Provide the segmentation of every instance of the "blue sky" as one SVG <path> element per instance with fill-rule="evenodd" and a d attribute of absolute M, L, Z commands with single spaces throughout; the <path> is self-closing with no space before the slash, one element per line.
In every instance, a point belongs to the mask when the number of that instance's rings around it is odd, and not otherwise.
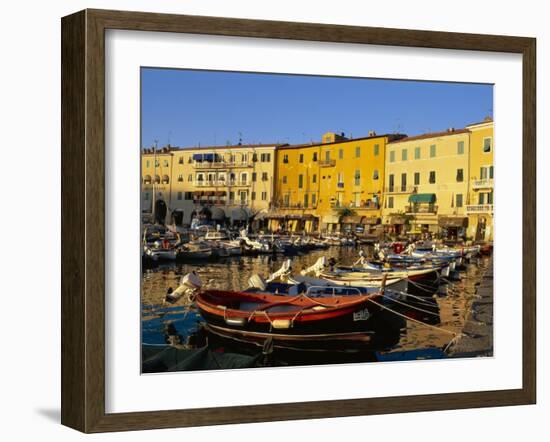
<path fill-rule="evenodd" d="M 269 74 L 241 73 L 142 68 L 142 147 L 151 147 L 157 139 L 159 147 L 168 144 L 182 147 L 235 144 L 241 139 L 243 144 L 264 143 L 302 143 L 320 140 L 322 134 L 328 131 L 342 132 L 355 138 L 366 136 L 371 129 L 379 134 L 396 132 L 414 135 L 426 132 L 444 130 L 450 127 L 460 128 L 470 123 L 476 122 L 493 113 L 493 85 L 367 79 Z"/>

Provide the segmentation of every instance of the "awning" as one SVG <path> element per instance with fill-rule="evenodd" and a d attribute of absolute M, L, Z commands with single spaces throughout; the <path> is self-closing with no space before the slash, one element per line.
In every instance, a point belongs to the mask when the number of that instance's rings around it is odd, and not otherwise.
<path fill-rule="evenodd" d="M 217 160 L 218 159 L 218 155 L 214 153 L 201 153 L 199 154 L 193 154 L 193 160 L 199 162 L 205 161 L 206 162 L 213 162 Z"/>
<path fill-rule="evenodd" d="M 220 221 L 225 219 L 225 214 L 224 210 L 218 207 L 214 207 L 210 209 L 211 211 L 211 219 L 213 220 Z"/>
<path fill-rule="evenodd" d="M 245 221 L 249 218 L 248 214 L 245 209 L 240 208 L 236 208 L 231 211 L 231 219 L 234 221 Z"/>
<path fill-rule="evenodd" d="M 468 219 L 467 217 L 449 216 L 440 216 L 438 220 L 438 223 L 440 227 L 468 227 Z"/>
<path fill-rule="evenodd" d="M 432 193 L 426 193 L 424 194 L 411 194 L 409 197 L 409 202 L 412 203 L 435 203 L 436 201 L 436 195 Z"/>
<path fill-rule="evenodd" d="M 406 218 L 403 216 L 396 215 L 392 216 L 389 216 L 389 217 L 385 219 L 385 224 L 394 225 L 402 225 L 406 223 Z"/>
<path fill-rule="evenodd" d="M 380 223 L 380 218 L 378 217 L 366 217 L 366 216 L 361 218 L 361 224 L 370 225 L 375 225 Z"/>
<path fill-rule="evenodd" d="M 218 196 L 226 196 L 227 192 L 226 194 L 226 191 L 218 191 L 214 193 Z"/>
<path fill-rule="evenodd" d="M 341 219 L 341 223 L 344 224 L 359 224 L 361 223 L 362 217 L 360 216 L 346 216 Z"/>

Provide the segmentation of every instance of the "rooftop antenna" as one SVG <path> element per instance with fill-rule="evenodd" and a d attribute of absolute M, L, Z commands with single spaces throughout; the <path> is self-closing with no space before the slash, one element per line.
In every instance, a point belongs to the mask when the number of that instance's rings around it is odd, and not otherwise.
<path fill-rule="evenodd" d="M 238 134 L 239 134 L 239 138 L 238 145 L 242 145 L 242 132 L 239 131 Z"/>

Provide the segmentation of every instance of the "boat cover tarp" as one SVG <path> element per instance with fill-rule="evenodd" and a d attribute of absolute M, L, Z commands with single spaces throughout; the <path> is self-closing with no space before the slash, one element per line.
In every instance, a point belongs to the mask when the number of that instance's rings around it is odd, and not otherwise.
<path fill-rule="evenodd" d="M 436 201 L 436 195 L 432 193 L 422 193 L 420 194 L 413 194 L 409 196 L 409 202 L 412 203 L 435 203 Z"/>
<path fill-rule="evenodd" d="M 222 369 L 245 368 L 255 367 L 259 365 L 260 359 L 264 356 L 260 353 L 256 356 L 252 356 L 223 352 L 216 352 L 211 350 L 206 347 L 199 349 L 180 349 L 172 346 L 152 345 L 142 345 L 142 372 L 147 373 L 188 371 Z"/>

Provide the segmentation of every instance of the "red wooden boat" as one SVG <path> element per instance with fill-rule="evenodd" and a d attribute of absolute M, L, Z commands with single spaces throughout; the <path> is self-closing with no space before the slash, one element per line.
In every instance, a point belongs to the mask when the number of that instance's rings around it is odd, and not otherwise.
<path fill-rule="evenodd" d="M 372 301 L 380 300 L 382 294 L 378 292 L 365 295 L 323 296 L 314 297 L 303 294 L 294 297 L 277 295 L 213 290 L 204 290 L 197 295 L 196 304 L 210 330 L 228 337 L 250 341 L 265 341 L 268 337 L 277 342 L 315 342 L 346 340 L 354 340 L 365 341 L 369 339 L 365 332 L 369 319 L 381 308 Z"/>

